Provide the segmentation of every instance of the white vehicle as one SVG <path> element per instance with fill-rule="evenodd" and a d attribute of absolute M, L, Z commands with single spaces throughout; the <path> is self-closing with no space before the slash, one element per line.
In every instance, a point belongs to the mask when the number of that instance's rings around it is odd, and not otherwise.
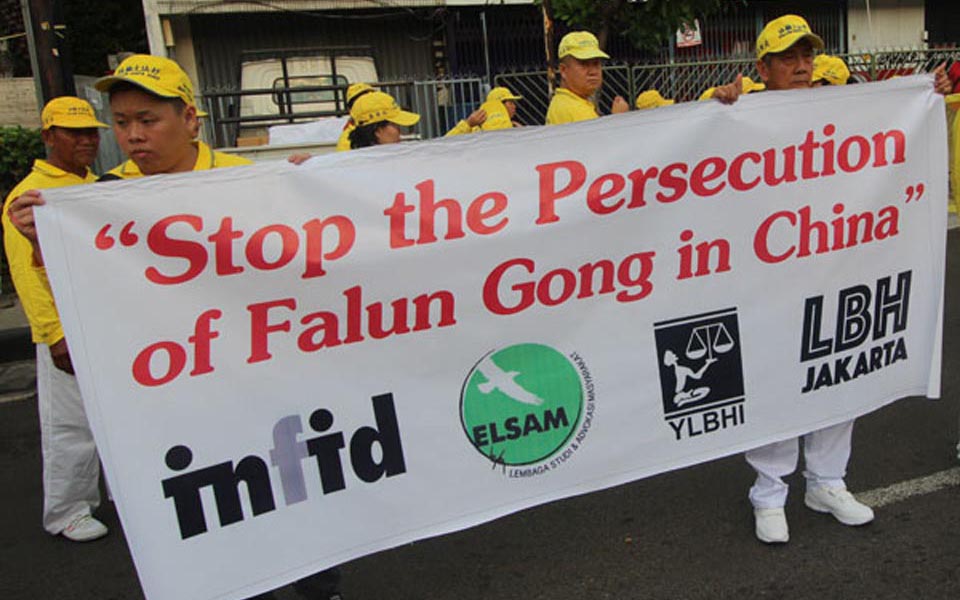
<path fill-rule="evenodd" d="M 345 110 L 344 92 L 340 90 L 338 99 L 336 90 L 316 90 L 296 91 L 296 88 L 337 85 L 343 88 L 354 83 L 379 81 L 373 56 L 297 56 L 284 59 L 272 58 L 244 61 L 241 67 L 241 91 L 272 89 L 274 93 L 241 96 L 239 117 L 279 117 L 275 119 L 257 120 L 241 124 L 240 137 L 245 138 L 265 136 L 268 126 L 291 123 L 290 116 L 296 122 L 313 121 L 323 117 L 314 116 L 296 116 L 305 114 Z M 284 93 L 285 83 L 289 85 L 290 91 Z M 284 75 L 284 61 L 286 65 L 286 79 Z M 335 66 L 336 76 L 332 75 Z"/>

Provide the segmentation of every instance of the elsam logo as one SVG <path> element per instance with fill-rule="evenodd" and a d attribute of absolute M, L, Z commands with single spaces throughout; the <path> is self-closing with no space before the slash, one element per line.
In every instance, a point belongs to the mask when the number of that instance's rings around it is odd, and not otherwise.
<path fill-rule="evenodd" d="M 593 385 L 582 359 L 576 353 L 569 357 L 546 345 L 527 343 L 512 346 L 488 353 L 473 367 L 464 384 L 461 397 L 461 420 L 465 433 L 474 447 L 497 466 L 512 467 L 543 463 L 563 450 L 563 461 L 575 451 L 587 428 L 586 422 L 576 441 L 564 450 L 578 426 L 585 403 L 585 379 L 589 395 L 589 415 L 592 419 Z M 549 470 L 548 464 L 534 471 L 517 474 L 511 472 L 511 476 L 525 476 Z"/>
<path fill-rule="evenodd" d="M 745 398 L 739 327 L 736 309 L 732 308 L 719 311 L 690 316 L 654 324 L 662 395 L 665 418 L 679 440 L 685 437 L 689 438 L 743 424 L 744 420 L 743 402 Z"/>

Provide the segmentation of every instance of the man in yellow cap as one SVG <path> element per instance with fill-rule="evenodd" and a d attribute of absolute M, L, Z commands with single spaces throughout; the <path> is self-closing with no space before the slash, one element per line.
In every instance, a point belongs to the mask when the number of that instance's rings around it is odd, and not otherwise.
<path fill-rule="evenodd" d="M 807 507 L 817 512 L 830 513 L 842 524 L 853 526 L 863 525 L 873 520 L 874 514 L 870 507 L 857 501 L 847 489 L 844 480 L 850 455 L 853 420 L 808 433 L 803 437 L 806 489 L 804 501 Z M 822 39 L 813 33 L 805 20 L 797 15 L 785 15 L 766 24 L 757 41 L 757 68 L 768 89 L 773 91 L 810 88 L 813 80 L 814 50 L 825 48 Z M 757 478 L 748 495 L 754 508 L 756 537 L 766 543 L 786 543 L 790 538 L 784 509 L 789 489 L 783 478 L 795 471 L 799 457 L 799 438 L 793 438 L 747 451 L 744 457 L 757 473 Z"/>
<path fill-rule="evenodd" d="M 815 57 L 813 64 L 812 86 L 817 87 L 825 85 L 846 85 L 850 76 L 850 72 L 845 62 L 840 57 L 824 54 L 820 54 Z"/>
<path fill-rule="evenodd" d="M 638 110 L 647 110 L 675 104 L 675 99 L 665 99 L 658 90 L 653 89 L 642 92 L 638 95 L 635 101 L 635 105 Z"/>
<path fill-rule="evenodd" d="M 43 528 L 53 535 L 61 534 L 71 541 L 88 541 L 107 535 L 107 527 L 91 515 L 99 503 L 99 458 L 87 420 L 63 331 L 44 268 L 35 261 L 33 246 L 11 223 L 7 207 L 26 190 L 54 188 L 93 182 L 97 179 L 90 169 L 96 158 L 99 144 L 99 129 L 108 127 L 96 119 L 93 109 L 87 102 L 75 97 L 59 97 L 48 102 L 42 112 L 42 139 L 48 150 L 48 160 L 36 160 L 30 174 L 17 185 L 6 198 L 2 215 L 4 246 L 12 278 L 31 328 L 32 338 L 36 346 L 37 384 L 43 463 Z"/>
<path fill-rule="evenodd" d="M 599 48 L 598 40 L 592 33 L 585 31 L 570 32 L 561 39 L 558 52 L 561 87 L 557 89 L 549 105 L 546 120 L 547 125 L 562 124 L 598 118 L 599 114 L 595 104 L 591 99 L 602 85 L 602 60 L 610 57 Z M 616 96 L 612 104 L 611 113 L 616 114 L 627 112 L 630 107 L 622 97 Z"/>
<path fill-rule="evenodd" d="M 346 105 L 347 111 L 351 110 L 353 105 L 358 98 L 363 95 L 370 92 L 376 91 L 374 87 L 366 83 L 356 83 L 351 85 L 347 88 L 346 95 Z M 351 117 L 346 123 L 336 145 L 336 151 L 339 152 L 350 150 L 350 140 L 349 136 L 356 126 Z"/>
<path fill-rule="evenodd" d="M 465 120 L 461 120 L 455 127 L 445 135 L 450 136 L 482 131 L 491 131 L 515 127 L 516 101 L 522 100 L 522 97 L 514 94 L 506 87 L 495 87 L 488 94 L 485 101 L 478 110 Z M 472 124 L 471 119 L 478 113 L 482 113 L 483 120 L 478 124 Z"/>
<path fill-rule="evenodd" d="M 121 148 L 128 157 L 127 161 L 109 172 L 103 179 L 126 179 L 155 174 L 173 173 L 252 164 L 242 157 L 214 151 L 201 141 L 194 141 L 199 113 L 190 79 L 177 63 L 167 58 L 148 55 L 134 55 L 121 62 L 114 74 L 97 80 L 95 87 L 100 91 L 109 93 L 114 133 Z"/>

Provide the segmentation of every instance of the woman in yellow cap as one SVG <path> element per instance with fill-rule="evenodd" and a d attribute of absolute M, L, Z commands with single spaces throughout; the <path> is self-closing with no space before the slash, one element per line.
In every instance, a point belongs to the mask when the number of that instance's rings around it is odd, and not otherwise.
<path fill-rule="evenodd" d="M 383 92 L 370 92 L 358 98 L 351 109 L 351 118 L 356 125 L 356 129 L 350 133 L 350 143 L 352 149 L 376 145 L 396 143 L 401 141 L 401 127 L 408 127 L 416 124 L 420 118 L 418 114 L 402 110 L 397 104 L 393 97 Z"/>
<path fill-rule="evenodd" d="M 447 137 L 463 134 L 512 128 L 520 125 L 514 121 L 516 110 L 516 102 L 523 97 L 513 94 L 507 87 L 496 87 L 490 91 L 484 103 L 466 119 L 459 121 L 456 126 L 446 133 Z"/>
<path fill-rule="evenodd" d="M 824 54 L 815 56 L 813 64 L 812 87 L 819 87 L 825 85 L 846 85 L 850 77 L 850 72 L 845 62 L 840 57 Z"/>
<path fill-rule="evenodd" d="M 356 83 L 351 85 L 347 88 L 346 95 L 346 107 L 349 112 L 358 98 L 368 93 L 375 91 L 375 88 L 368 84 L 364 83 Z M 337 152 L 350 150 L 350 133 L 357 127 L 351 118 L 347 122 L 337 142 L 336 149 Z"/>

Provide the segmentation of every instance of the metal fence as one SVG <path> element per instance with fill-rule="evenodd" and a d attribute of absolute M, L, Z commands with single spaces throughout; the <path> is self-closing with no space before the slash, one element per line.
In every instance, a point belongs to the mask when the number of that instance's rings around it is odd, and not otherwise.
<path fill-rule="evenodd" d="M 346 115 L 344 86 L 316 86 L 308 88 L 257 90 L 204 90 L 203 107 L 210 115 L 205 124 L 207 137 L 219 147 L 234 146 L 243 129 L 257 126 L 308 121 L 316 118 Z M 645 90 L 656 89 L 664 96 L 681 102 L 695 100 L 707 88 L 731 82 L 739 74 L 760 80 L 752 57 L 720 60 L 661 64 L 611 65 L 604 68 L 604 83 L 598 102 L 601 112 L 607 112 L 614 97 L 619 95 L 630 100 Z M 394 96 L 400 105 L 421 115 L 421 120 L 411 133 L 425 139 L 441 136 L 482 104 L 489 89 L 484 79 L 477 77 L 419 81 L 407 80 L 376 83 L 376 87 Z M 851 69 L 851 82 L 866 82 L 931 71 L 939 64 L 960 60 L 960 48 L 943 49 L 885 50 L 840 55 Z M 517 105 L 517 120 L 526 125 L 538 125 L 544 122 L 550 98 L 546 71 L 500 73 L 494 77 L 494 85 L 506 87 L 524 98 Z M 332 93 L 333 99 L 324 110 L 298 111 L 296 105 L 285 101 L 293 91 L 300 93 L 314 91 Z M 261 94 L 272 95 L 278 105 L 277 113 L 266 115 L 240 115 L 241 98 Z"/>
<path fill-rule="evenodd" d="M 614 97 L 620 95 L 629 100 L 646 90 L 656 89 L 665 97 L 675 99 L 679 102 L 696 100 L 707 88 L 732 82 L 739 73 L 758 80 L 754 59 L 749 58 L 651 65 L 604 67 L 604 83 L 598 102 L 601 112 L 607 112 Z M 960 49 L 888 50 L 840 55 L 850 67 L 852 82 L 867 82 L 888 79 L 892 77 L 932 71 L 939 64 L 960 60 Z M 543 124 L 550 98 L 546 70 L 521 73 L 502 73 L 495 77 L 495 85 L 502 85 L 523 96 L 524 100 L 518 104 L 518 115 L 521 122 L 530 125 Z"/>
<path fill-rule="evenodd" d="M 233 147 L 245 132 L 258 131 L 263 132 L 272 125 L 306 122 L 326 117 L 347 115 L 344 86 L 327 85 L 306 87 L 247 90 L 229 90 L 209 89 L 204 91 L 201 102 L 209 117 L 204 123 L 206 136 L 218 147 Z M 401 106 L 421 115 L 421 119 L 411 132 L 425 139 L 441 136 L 482 104 L 490 87 L 479 77 L 422 81 L 393 81 L 374 83 L 375 87 L 393 96 Z M 277 110 L 268 114 L 245 114 L 241 107 L 243 98 L 269 96 Z M 334 99 L 309 105 L 305 109 L 288 100 L 292 94 L 326 93 Z"/>

